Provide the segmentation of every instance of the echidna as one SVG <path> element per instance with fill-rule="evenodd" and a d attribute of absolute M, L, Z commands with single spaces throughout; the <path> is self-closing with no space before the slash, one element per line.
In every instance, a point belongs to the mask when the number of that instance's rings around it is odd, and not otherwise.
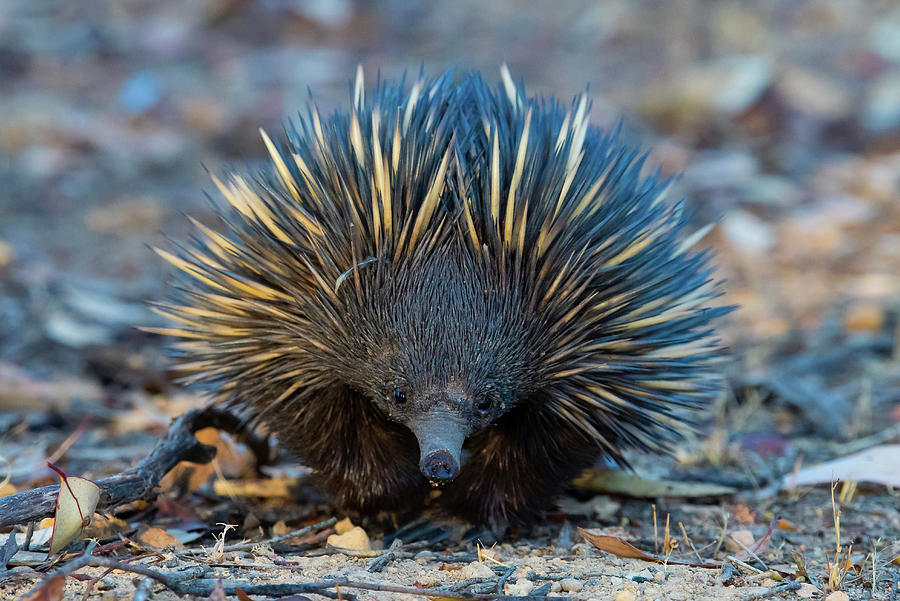
<path fill-rule="evenodd" d="M 684 423 L 718 392 L 713 362 L 720 353 L 711 322 L 728 309 L 705 307 L 718 290 L 706 252 L 693 252 L 681 205 L 665 201 L 668 181 L 642 174 L 644 155 L 588 123 L 589 101 L 582 95 L 566 110 L 552 98 L 529 98 L 503 68 L 501 86 L 495 91 L 476 73 L 455 84 L 451 74 L 411 85 L 382 83 L 369 95 L 358 72 L 349 111 L 322 117 L 314 105 L 286 130 L 286 145 L 262 134 L 271 159 L 260 173 L 213 180 L 232 208 L 224 215 L 225 235 L 196 222 L 198 236 L 188 248 L 159 254 L 188 275 L 175 301 L 160 308 L 181 326 L 161 331 L 180 337 L 176 348 L 188 380 L 209 385 L 222 400 L 268 426 L 315 474 L 339 507 L 368 513 L 416 508 L 432 485 L 442 487 L 438 502 L 449 512 L 485 524 L 532 522 L 579 472 L 604 457 L 621 461 L 624 449 L 669 452 Z"/>

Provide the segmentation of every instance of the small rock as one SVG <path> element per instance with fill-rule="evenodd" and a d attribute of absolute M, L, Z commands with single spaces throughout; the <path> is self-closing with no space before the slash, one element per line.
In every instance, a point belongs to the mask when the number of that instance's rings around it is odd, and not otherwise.
<path fill-rule="evenodd" d="M 866 128 L 876 131 L 885 131 L 900 127 L 900 74 L 894 73 L 886 73 L 870 87 L 862 113 L 862 122 Z"/>
<path fill-rule="evenodd" d="M 727 218 L 722 221 L 721 230 L 728 242 L 739 252 L 747 254 L 758 254 L 763 253 L 773 248 L 776 242 L 776 237 L 770 225 L 751 214 L 745 211 L 735 210 L 730 213 Z"/>
<path fill-rule="evenodd" d="M 477 578 L 491 578 L 495 576 L 494 572 L 485 563 L 474 561 L 463 567 L 459 572 L 462 579 Z"/>
<path fill-rule="evenodd" d="M 787 104 L 799 112 L 826 120 L 836 120 L 849 114 L 852 108 L 852 95 L 847 86 L 831 78 L 824 73 L 793 67 L 784 72 L 776 85 L 777 92 Z"/>
<path fill-rule="evenodd" d="M 825 597 L 825 601 L 849 601 L 849 597 L 847 593 L 842 591 L 834 591 Z"/>
<path fill-rule="evenodd" d="M 508 583 L 506 584 L 505 593 L 511 596 L 526 596 L 530 594 L 535 587 L 534 582 L 520 577 L 517 582 L 512 584 Z"/>
<path fill-rule="evenodd" d="M 613 601 L 634 601 L 636 595 L 631 590 L 625 589 L 616 592 L 613 597 Z"/>
<path fill-rule="evenodd" d="M 423 587 L 428 588 L 436 586 L 439 584 L 439 580 L 435 574 L 430 571 L 423 570 L 419 572 L 415 580 Z"/>
<path fill-rule="evenodd" d="M 273 525 L 272 530 L 272 535 L 275 536 L 286 534 L 291 531 L 291 530 L 282 519 Z"/>
<path fill-rule="evenodd" d="M 753 534 L 749 530 L 744 529 L 731 532 L 725 540 L 725 547 L 727 551 L 734 553 L 745 549 L 751 547 L 755 540 Z"/>
<path fill-rule="evenodd" d="M 128 198 L 118 203 L 99 207 L 90 211 L 85 218 L 85 223 L 90 230 L 100 233 L 110 233 L 127 236 L 136 232 L 146 232 L 158 229 L 163 219 L 164 215 L 160 201 L 156 198 L 144 197 Z"/>
<path fill-rule="evenodd" d="M 141 71 L 133 75 L 123 83 L 117 97 L 118 105 L 131 114 L 141 114 L 154 107 L 160 99 L 161 95 L 160 82 L 156 75 L 147 71 Z"/>
<path fill-rule="evenodd" d="M 720 77 L 720 86 L 714 94 L 714 105 L 720 111 L 731 114 L 739 113 L 750 107 L 762 94 L 771 83 L 772 75 L 772 65 L 767 57 L 755 55 L 736 55 L 722 58 L 709 67 L 707 75 Z"/>
<path fill-rule="evenodd" d="M 573 578 L 565 578 L 560 581 L 560 585 L 562 590 L 568 592 L 580 592 L 584 586 L 583 582 L 577 579 Z"/>
<path fill-rule="evenodd" d="M 345 518 L 337 522 L 334 527 L 336 534 L 341 535 L 347 533 L 355 527 L 350 518 Z"/>
<path fill-rule="evenodd" d="M 358 526 L 342 534 L 333 534 L 328 537 L 327 544 L 335 547 L 363 551 L 371 550 L 371 544 L 368 536 L 362 528 Z"/>
<path fill-rule="evenodd" d="M 800 598 L 812 598 L 816 596 L 820 593 L 819 589 L 813 585 L 808 583 L 803 583 L 797 591 L 797 596 Z"/>
<path fill-rule="evenodd" d="M 562 586 L 560 582 L 558 581 L 553 581 L 551 585 L 551 592 L 557 593 L 562 591 Z"/>
<path fill-rule="evenodd" d="M 634 582 L 646 582 L 654 580 L 655 576 L 650 570 L 646 568 L 638 572 L 627 574 L 628 579 Z"/>
<path fill-rule="evenodd" d="M 890 61 L 896 62 L 900 62 L 900 10 L 896 10 L 885 18 L 878 19 L 872 28 L 871 33 L 870 46 L 872 50 L 883 58 Z"/>

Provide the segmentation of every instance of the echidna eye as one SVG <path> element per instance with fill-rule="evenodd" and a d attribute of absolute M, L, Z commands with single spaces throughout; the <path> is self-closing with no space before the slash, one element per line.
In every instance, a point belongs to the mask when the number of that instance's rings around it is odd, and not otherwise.
<path fill-rule="evenodd" d="M 407 399 L 405 392 L 397 388 L 393 390 L 392 396 L 394 403 L 398 405 L 403 405 L 406 403 Z"/>
<path fill-rule="evenodd" d="M 479 400 L 475 405 L 475 412 L 478 417 L 486 417 L 489 413 L 492 406 L 492 401 L 489 397 L 484 397 Z"/>

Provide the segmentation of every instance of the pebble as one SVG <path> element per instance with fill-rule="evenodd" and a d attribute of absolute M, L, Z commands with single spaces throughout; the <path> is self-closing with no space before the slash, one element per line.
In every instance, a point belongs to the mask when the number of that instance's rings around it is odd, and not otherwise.
<path fill-rule="evenodd" d="M 617 591 L 613 597 L 613 601 L 634 601 L 636 595 L 631 590 L 625 589 L 623 590 Z"/>
<path fill-rule="evenodd" d="M 900 127 L 900 73 L 886 73 L 870 87 L 863 109 L 861 118 L 864 126 L 872 131 L 885 131 Z"/>
<path fill-rule="evenodd" d="M 461 579 L 478 578 L 492 578 L 496 576 L 489 566 L 482 562 L 474 561 L 463 567 L 459 572 Z"/>
<path fill-rule="evenodd" d="M 161 87 L 158 77 L 150 71 L 139 71 L 124 82 L 117 97 L 118 105 L 131 114 L 141 114 L 153 108 L 161 98 Z"/>
<path fill-rule="evenodd" d="M 802 598 L 812 598 L 818 596 L 820 592 L 818 588 L 811 584 L 807 583 L 803 583 L 800 587 L 797 592 L 797 597 Z"/>
<path fill-rule="evenodd" d="M 507 583 L 505 591 L 507 595 L 514 596 L 528 596 L 535 587 L 535 584 L 531 581 L 520 577 L 515 583 Z"/>
<path fill-rule="evenodd" d="M 335 532 L 339 535 L 345 534 L 351 530 L 355 527 L 350 518 L 344 518 L 336 523 L 334 526 Z"/>
<path fill-rule="evenodd" d="M 825 601 L 849 601 L 849 597 L 847 593 L 843 591 L 834 591 L 825 597 Z"/>
<path fill-rule="evenodd" d="M 719 83 L 718 90 L 713 86 L 712 93 L 715 109 L 730 114 L 737 114 L 749 108 L 762 94 L 771 82 L 773 70 L 771 63 L 767 57 L 755 55 L 736 55 L 725 57 L 716 61 L 703 72 L 703 76 L 712 79 L 718 78 Z"/>
<path fill-rule="evenodd" d="M 776 243 L 776 237 L 770 225 L 750 213 L 739 210 L 734 210 L 722 221 L 721 230 L 726 239 L 734 249 L 743 254 L 762 254 L 773 248 Z"/>
<path fill-rule="evenodd" d="M 568 592 L 580 592 L 584 587 L 583 582 L 577 579 L 573 578 L 566 578 L 559 581 L 562 590 Z"/>
<path fill-rule="evenodd" d="M 804 69 L 795 66 L 785 70 L 776 85 L 776 89 L 782 99 L 790 106 L 799 112 L 817 117 L 826 120 L 836 120 L 846 116 L 852 111 L 853 99 L 848 87 L 835 79 L 822 72 Z"/>
<path fill-rule="evenodd" d="M 335 547 L 363 551 L 371 550 L 371 544 L 368 536 L 362 528 L 358 526 L 342 534 L 333 534 L 328 537 L 327 544 Z"/>

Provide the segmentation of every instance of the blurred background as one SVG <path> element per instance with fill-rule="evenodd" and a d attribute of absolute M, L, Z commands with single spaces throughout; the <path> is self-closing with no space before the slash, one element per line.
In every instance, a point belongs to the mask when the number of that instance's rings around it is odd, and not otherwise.
<path fill-rule="evenodd" d="M 650 163 L 679 178 L 675 195 L 688 197 L 697 228 L 710 221 L 721 222 L 705 242 L 718 250 L 720 275 L 728 280 L 725 301 L 742 306 L 722 329 L 734 355 L 730 402 L 715 418 L 723 433 L 709 444 L 778 455 L 788 469 L 799 451 L 787 452 L 803 432 L 848 439 L 900 421 L 900 370 L 897 359 L 897 310 L 900 297 L 900 7 L 895 0 L 611 1 L 467 0 L 440 3 L 364 0 L 5 0 L 0 3 L 0 410 L 0 431 L 19 423 L 29 411 L 81 412 L 148 423 L 121 413 L 127 406 L 168 413 L 178 412 L 160 341 L 133 328 L 158 322 L 144 302 L 165 296 L 166 268 L 148 247 L 190 234 L 184 212 L 212 224 L 208 174 L 264 156 L 258 128 L 274 132 L 307 102 L 309 89 L 322 109 L 346 103 L 355 66 L 362 63 L 370 81 L 409 73 L 478 70 L 497 82 L 502 61 L 531 93 L 553 94 L 567 101 L 589 84 L 595 123 L 608 127 L 623 118 L 628 139 L 653 149 Z M 32 415 L 26 421 L 32 430 L 51 417 Z M 61 429 L 67 435 L 78 422 L 67 417 Z M 736 432 L 767 432 L 763 440 Z M 750 410 L 765 404 L 771 410 L 757 415 Z"/>

